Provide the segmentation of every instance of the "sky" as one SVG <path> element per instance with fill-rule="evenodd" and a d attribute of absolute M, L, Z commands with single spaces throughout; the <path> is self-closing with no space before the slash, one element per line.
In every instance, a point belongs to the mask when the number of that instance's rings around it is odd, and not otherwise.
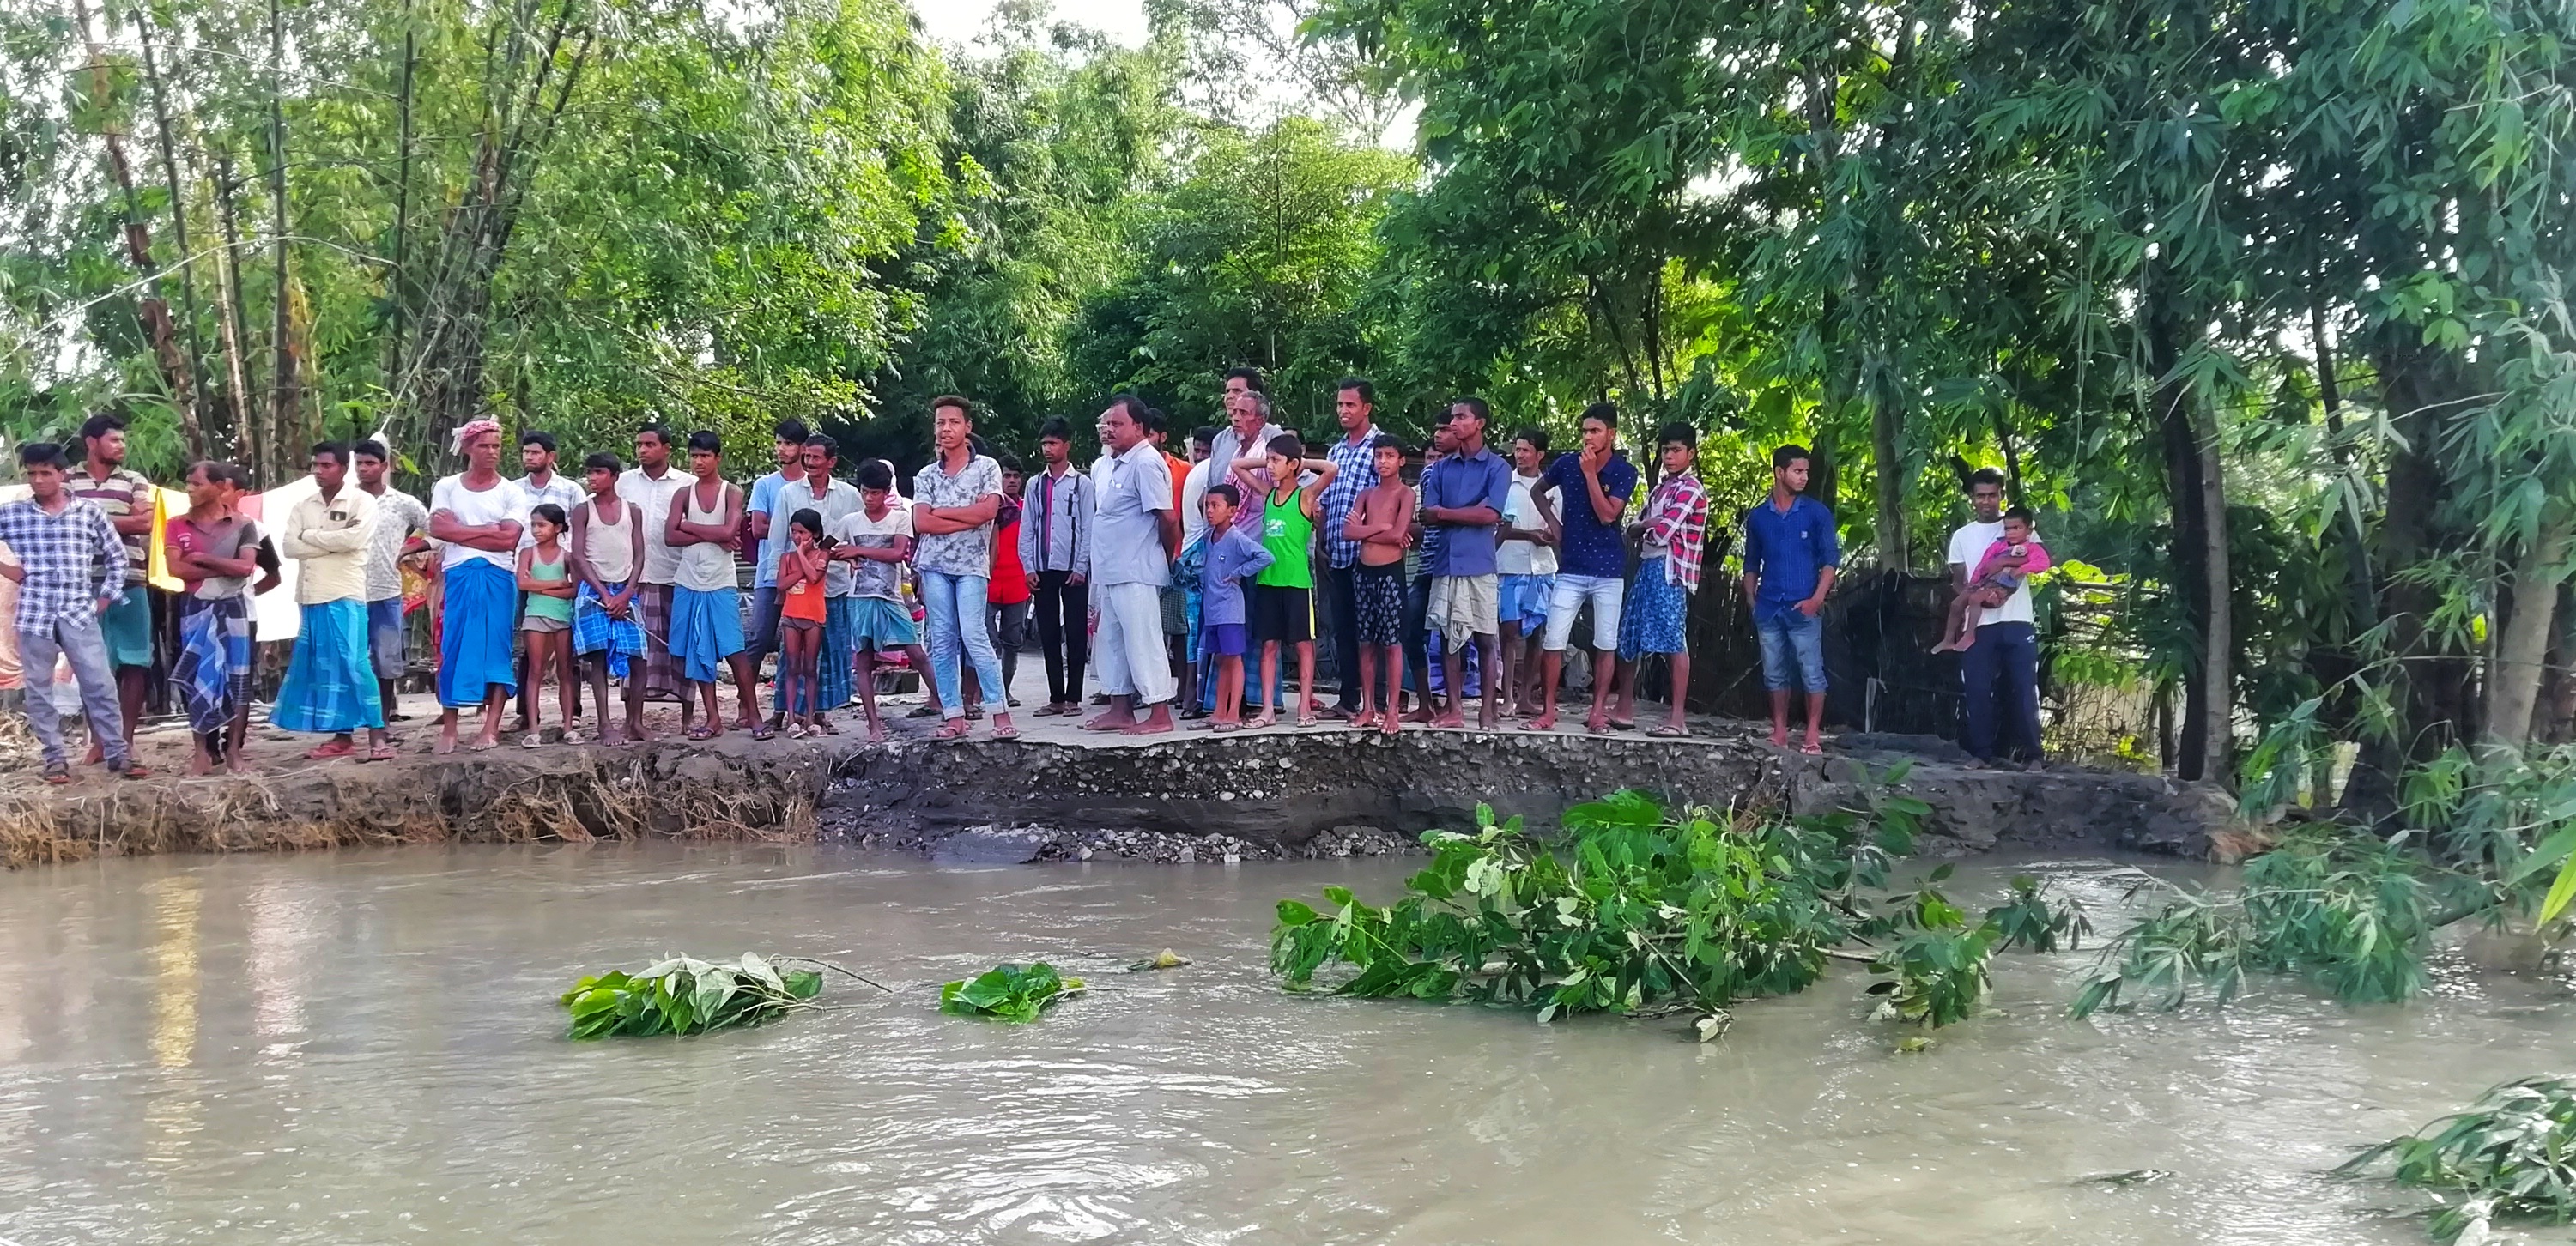
<path fill-rule="evenodd" d="M 1142 0 L 1053 0 L 1052 18 L 1101 30 L 1122 43 L 1132 46 L 1142 45 L 1147 35 Z M 995 5 L 995 0 L 914 0 L 929 35 L 937 41 L 962 44 L 971 40 L 982 28 Z"/>

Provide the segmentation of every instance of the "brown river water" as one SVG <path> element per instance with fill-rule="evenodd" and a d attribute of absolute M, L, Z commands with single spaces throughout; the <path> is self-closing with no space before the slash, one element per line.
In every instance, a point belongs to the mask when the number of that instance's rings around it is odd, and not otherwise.
<path fill-rule="evenodd" d="M 1720 1044 L 1686 1043 L 1677 1021 L 1580 1020 L 1541 1027 L 1519 1012 L 1287 996 L 1264 963 L 1272 903 L 1337 881 L 1386 900 L 1409 865 L 1386 861 L 958 869 L 829 848 L 556 847 L 109 861 L 0 876 L 0 1239 L 17 1246 L 105 1243 L 1424 1243 L 2409 1243 L 2426 1241 L 2407 1193 L 2323 1176 L 2352 1146 L 2416 1126 L 2502 1079 L 2576 1066 L 2576 1005 L 2557 984 L 2443 968 L 2436 996 L 2406 1008 L 2347 1009 L 2277 985 L 2227 1012 L 2065 1021 L 2061 1008 L 2091 955 L 2001 959 L 1994 1010 L 1915 1056 L 1894 1051 L 1905 1031 L 1869 1021 L 1857 971 L 1795 998 L 1750 1003 Z M 555 997 L 581 973 L 640 964 L 667 950 L 727 958 L 744 950 L 830 956 L 900 988 L 884 997 L 835 979 L 824 998 L 853 1008 L 697 1039 L 568 1043 Z M 1047 959 L 1100 985 L 1029 1028 L 950 1018 L 935 1011 L 937 982 L 1027 957 Z M 2102 862 L 2040 862 L 2118 929 L 2121 891 Z M 1985 904 L 2011 869 L 1979 863 L 1952 890 Z M 1125 974 L 1124 964 L 1168 945 L 1196 962 L 1173 972 Z M 2143 1168 L 2171 1176 L 2119 1186 L 2093 1178 Z"/>

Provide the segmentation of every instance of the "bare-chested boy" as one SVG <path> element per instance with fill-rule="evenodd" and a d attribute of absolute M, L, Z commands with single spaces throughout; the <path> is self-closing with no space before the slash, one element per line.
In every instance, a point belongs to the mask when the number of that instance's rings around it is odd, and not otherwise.
<path fill-rule="evenodd" d="M 1360 494 L 1345 522 L 1343 537 L 1361 543 L 1354 576 L 1361 685 L 1359 711 L 1352 721 L 1355 728 L 1378 727 L 1385 735 L 1398 733 L 1403 682 L 1403 630 L 1406 588 L 1403 561 L 1415 512 L 1414 491 L 1402 482 L 1403 447 L 1392 436 L 1380 435 L 1371 443 L 1379 485 Z M 1385 671 L 1383 703 L 1375 700 L 1381 666 Z"/>

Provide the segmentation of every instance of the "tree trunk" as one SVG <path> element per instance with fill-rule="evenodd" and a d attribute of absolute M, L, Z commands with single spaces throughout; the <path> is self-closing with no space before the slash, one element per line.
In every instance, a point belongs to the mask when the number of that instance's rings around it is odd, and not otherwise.
<path fill-rule="evenodd" d="M 216 155 L 216 200 L 224 244 L 218 258 L 219 314 L 237 456 L 260 483 L 273 484 L 262 460 L 262 440 L 257 433 L 259 421 L 247 379 L 245 332 L 247 320 L 246 307 L 240 285 L 239 253 L 241 248 L 234 197 L 235 186 L 229 156 L 219 149 Z"/>
<path fill-rule="evenodd" d="M 208 459 L 208 436 L 193 397 L 193 383 L 204 371 L 203 346 L 193 280 L 194 254 L 188 230 L 186 208 L 166 92 L 155 57 L 147 11 L 138 8 L 132 12 L 154 108 L 158 144 L 169 201 L 173 242 L 178 254 L 182 310 L 187 336 L 187 374 L 192 384 L 192 400 L 180 408 L 182 428 L 193 459 Z"/>
<path fill-rule="evenodd" d="M 1901 573 L 1910 569 L 1910 554 L 1904 505 L 1904 476 L 1901 440 L 1904 411 L 1884 386 L 1871 385 L 1872 452 L 1875 462 L 1876 541 L 1881 567 Z"/>
<path fill-rule="evenodd" d="M 2535 538 L 2527 544 L 2513 571 L 2512 608 L 2496 633 L 2495 660 L 2488 677 L 2492 690 L 2485 739 L 2492 744 L 2519 749 L 2529 738 L 2546 668 L 2561 580 L 2576 518 L 2563 511 L 2544 522 Z"/>
<path fill-rule="evenodd" d="M 142 220 L 131 168 L 123 147 L 123 131 L 115 116 L 111 76 L 104 53 L 93 32 L 87 0 L 74 0 L 74 11 L 86 48 L 92 103 L 100 111 L 102 136 L 111 172 L 123 199 L 123 228 L 129 260 L 145 280 L 144 292 L 137 300 L 137 317 L 151 346 L 178 418 L 193 449 L 204 440 L 195 407 L 193 373 L 176 342 L 167 301 L 161 296 L 158 267 L 152 256 L 148 228 Z"/>
<path fill-rule="evenodd" d="M 283 460 L 291 460 L 295 450 L 289 443 L 289 430 L 298 424 L 300 368 L 296 352 L 289 298 L 289 244 L 290 220 L 287 190 L 286 139 L 279 74 L 284 62 L 284 39 L 280 0 L 269 0 L 271 55 L 269 86 L 270 137 L 269 145 L 273 240 L 274 361 L 272 415 L 273 440 Z"/>
<path fill-rule="evenodd" d="M 2227 561 L 2224 499 L 2214 436 L 2204 435 L 2200 396 L 2175 372 L 2184 351 L 2187 320 L 2166 300 L 2160 279 L 2149 278 L 2147 325 L 2150 368 L 2154 374 L 2153 413 L 2163 447 L 2172 521 L 2172 586 L 2183 600 L 2195 650 L 2186 672 L 2184 711 L 2177 725 L 2176 776 L 2189 781 L 2224 776 L 2232 738 Z"/>

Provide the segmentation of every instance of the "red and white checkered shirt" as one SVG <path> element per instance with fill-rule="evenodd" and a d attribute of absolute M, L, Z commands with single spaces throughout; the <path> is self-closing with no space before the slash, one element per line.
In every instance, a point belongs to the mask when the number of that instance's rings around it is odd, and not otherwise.
<path fill-rule="evenodd" d="M 1650 493 L 1640 516 L 1647 545 L 1665 549 L 1664 570 L 1668 582 L 1681 585 L 1688 592 L 1695 592 L 1700 582 L 1709 500 L 1705 487 L 1692 474 L 1684 473 L 1663 479 Z"/>

